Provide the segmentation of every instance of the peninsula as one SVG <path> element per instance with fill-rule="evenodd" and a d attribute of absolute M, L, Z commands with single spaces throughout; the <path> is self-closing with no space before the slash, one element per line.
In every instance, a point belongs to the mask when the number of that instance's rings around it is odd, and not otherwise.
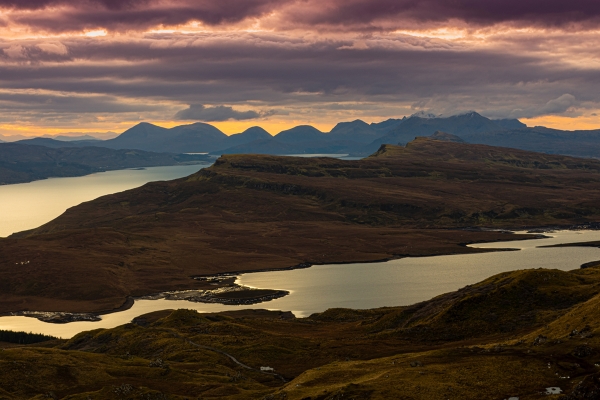
<path fill-rule="evenodd" d="M 219 158 L 213 166 L 188 177 L 168 182 L 154 182 L 137 189 L 103 197 L 70 209 L 60 217 L 40 227 L 0 240 L 0 312 L 29 311 L 102 312 L 122 306 L 128 296 L 143 296 L 165 291 L 207 289 L 206 283 L 191 278 L 200 275 L 294 267 L 298 265 L 382 260 L 399 257 L 485 251 L 464 247 L 467 242 L 507 240 L 508 234 L 481 228 L 511 228 L 586 224 L 600 221 L 600 161 L 536 153 L 519 150 L 419 138 L 404 147 L 384 145 L 370 157 L 357 161 L 250 155 L 229 155 Z"/>

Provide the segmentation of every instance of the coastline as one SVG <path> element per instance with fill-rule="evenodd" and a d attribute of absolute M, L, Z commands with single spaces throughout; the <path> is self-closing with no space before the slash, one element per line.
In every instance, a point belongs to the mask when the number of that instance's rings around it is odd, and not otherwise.
<path fill-rule="evenodd" d="M 289 271 L 309 268 L 313 266 L 324 265 L 374 264 L 407 258 L 421 258 L 465 254 L 460 252 L 451 252 L 443 254 L 419 255 L 398 255 L 394 257 L 364 261 L 327 262 L 311 263 L 306 262 L 286 267 L 276 268 L 244 270 L 206 275 L 196 275 L 189 278 L 194 280 L 207 282 L 215 286 L 214 289 L 187 289 L 158 292 L 140 296 L 128 296 L 121 306 L 112 309 L 89 313 L 75 313 L 55 311 L 56 312 L 22 311 L 1 313 L 0 317 L 11 316 L 22 316 L 36 318 L 42 322 L 62 324 L 81 321 L 98 321 L 102 320 L 101 316 L 112 314 L 131 309 L 137 300 L 151 300 L 158 299 L 190 301 L 209 304 L 214 303 L 226 305 L 255 305 L 289 295 L 287 291 L 261 288 L 257 289 L 240 286 L 234 283 L 235 279 L 240 275 L 267 272 Z M 572 226 L 568 229 L 553 227 L 538 228 L 528 237 L 511 238 L 510 235 L 518 231 L 501 230 L 507 234 L 507 238 L 503 239 L 471 242 L 459 244 L 466 247 L 472 244 L 506 242 L 524 240 L 544 239 L 551 237 L 538 235 L 542 232 L 588 230 L 599 230 L 597 229 L 587 229 L 581 226 Z M 219 298 L 214 294 L 225 288 L 235 288 L 235 291 L 249 291 L 253 290 L 272 291 L 272 295 L 235 299 L 225 299 Z M 472 254 L 520 250 L 513 248 L 478 248 Z M 555 247 L 564 247 L 582 245 L 577 243 L 569 243 L 553 246 Z M 186 293 L 192 293 L 189 297 Z M 219 284 L 225 282 L 224 286 Z"/>
<path fill-rule="evenodd" d="M 213 161 L 207 160 L 199 160 L 197 161 L 191 161 L 159 164 L 153 165 L 147 165 L 135 167 L 127 167 L 123 168 L 122 166 L 106 167 L 90 167 L 90 170 L 78 173 L 66 173 L 63 175 L 58 175 L 38 177 L 29 179 L 24 179 L 8 183 L 0 182 L 0 186 L 6 186 L 23 184 L 52 179 L 83 177 L 106 172 L 126 170 L 146 170 L 147 168 L 160 167 L 182 166 L 191 165 L 211 165 Z"/>

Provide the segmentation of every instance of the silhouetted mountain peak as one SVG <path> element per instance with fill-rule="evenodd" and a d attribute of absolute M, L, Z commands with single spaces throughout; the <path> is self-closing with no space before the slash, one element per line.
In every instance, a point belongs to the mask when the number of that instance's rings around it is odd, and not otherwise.
<path fill-rule="evenodd" d="M 142 122 L 127 130 L 120 135 L 116 138 L 111 140 L 114 140 L 137 137 L 139 138 L 159 134 L 167 131 L 167 129 L 146 122 Z"/>
<path fill-rule="evenodd" d="M 309 125 L 301 125 L 290 129 L 279 132 L 274 138 L 285 143 L 293 143 L 315 141 L 322 140 L 326 138 L 324 133 Z"/>
<path fill-rule="evenodd" d="M 157 126 L 146 122 L 142 122 L 126 131 L 116 138 L 109 140 L 103 142 L 102 146 L 113 148 L 120 148 L 139 149 L 147 151 L 170 152 L 176 153 L 195 152 L 204 152 L 216 149 L 227 136 L 215 127 L 211 125 L 199 122 L 187 125 L 178 126 L 168 129 Z"/>
<path fill-rule="evenodd" d="M 369 143 L 376 138 L 382 135 L 382 133 L 363 121 L 361 120 L 356 120 L 349 122 L 341 122 L 336 125 L 327 136 L 327 139 L 332 140 L 348 140 L 363 143 Z"/>
<path fill-rule="evenodd" d="M 480 114 L 475 111 L 471 110 L 468 111 L 460 112 L 449 117 L 461 117 L 474 118 L 481 117 L 485 118 Z"/>
<path fill-rule="evenodd" d="M 92 140 L 58 141 L 53 138 L 39 138 L 24 140 L 23 144 L 35 144 L 53 148 L 95 146 L 116 149 L 138 149 L 146 151 L 182 153 L 206 153 L 219 154 L 242 153 L 285 154 L 341 154 L 364 155 L 373 153 L 383 144 L 405 144 L 417 137 L 429 137 L 434 139 L 458 142 L 458 138 L 474 144 L 483 144 L 562 154 L 595 157 L 600 157 L 600 130 L 582 131 L 564 131 L 541 127 L 530 128 L 516 119 L 490 119 L 474 111 L 470 111 L 450 116 L 444 116 L 421 112 L 399 119 L 390 119 L 377 123 L 367 123 L 359 119 L 339 123 L 327 134 L 309 125 L 302 125 L 280 132 L 275 138 L 259 126 L 254 126 L 240 133 L 228 136 L 212 125 L 201 122 L 192 123 L 168 129 L 145 122 L 138 123 L 114 139 L 102 141 Z"/>
<path fill-rule="evenodd" d="M 431 119 L 439 118 L 442 116 L 431 113 L 429 113 L 424 111 L 420 111 L 413 114 L 409 117 L 409 119 L 412 118 Z"/>
<path fill-rule="evenodd" d="M 267 131 L 260 127 L 255 126 L 247 129 L 243 132 L 231 135 L 224 140 L 223 145 L 219 150 L 215 150 L 215 153 L 220 154 L 230 153 L 230 149 L 245 149 L 245 147 L 239 147 L 244 146 L 250 143 L 257 142 L 265 143 L 272 140 L 273 138 Z"/>
<path fill-rule="evenodd" d="M 448 117 L 434 116 L 419 117 L 415 114 L 390 130 L 386 135 L 375 140 L 369 145 L 369 149 L 375 150 L 380 144 L 389 143 L 393 144 L 398 143 L 406 143 L 413 140 L 416 137 L 428 137 L 432 135 L 437 131 L 445 132 L 463 138 L 473 134 L 499 131 L 504 129 L 501 125 L 473 111 L 468 112 Z"/>
<path fill-rule="evenodd" d="M 133 129 L 140 127 L 158 127 L 158 126 L 148 122 L 143 121 L 133 126 L 130 130 Z"/>
<path fill-rule="evenodd" d="M 527 125 L 526 125 L 517 119 L 495 119 L 493 121 L 505 129 L 520 129 L 527 128 Z"/>
<path fill-rule="evenodd" d="M 133 131 L 138 131 L 144 129 L 149 129 L 166 130 L 166 129 L 148 122 L 140 122 L 127 130 L 122 134 Z"/>
<path fill-rule="evenodd" d="M 345 133 L 349 130 L 362 129 L 372 129 L 370 125 L 359 119 L 349 122 L 341 122 L 337 123 L 335 127 L 330 131 L 330 134 L 341 133 L 341 132 Z"/>
<path fill-rule="evenodd" d="M 377 123 L 371 123 L 370 126 L 378 131 L 382 133 L 386 133 L 386 132 L 400 124 L 408 118 L 405 116 L 401 119 L 395 119 L 391 118 L 381 122 Z"/>
<path fill-rule="evenodd" d="M 232 137 L 238 135 L 251 136 L 256 139 L 269 139 L 273 137 L 266 131 L 266 130 L 261 127 L 257 126 L 253 126 L 245 130 L 244 132 L 233 135 L 230 136 Z"/>
<path fill-rule="evenodd" d="M 216 134 L 222 136 L 227 136 L 221 131 L 212 125 L 206 123 L 200 122 L 190 124 L 177 126 L 169 129 L 169 131 L 174 132 L 192 131 L 194 132 L 211 133 Z"/>

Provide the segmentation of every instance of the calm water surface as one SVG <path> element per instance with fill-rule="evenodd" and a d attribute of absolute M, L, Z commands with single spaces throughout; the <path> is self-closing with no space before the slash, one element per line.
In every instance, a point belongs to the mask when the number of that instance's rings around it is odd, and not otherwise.
<path fill-rule="evenodd" d="M 192 165 L 157 167 L 111 171 L 79 177 L 61 178 L 54 178 L 21 184 L 0 186 L 0 237 L 5 237 L 16 232 L 35 228 L 48 222 L 62 214 L 68 208 L 104 195 L 115 193 L 141 186 L 149 181 L 158 181 L 175 179 L 190 175 L 207 165 Z"/>
<path fill-rule="evenodd" d="M 82 331 L 100 328 L 111 328 L 131 321 L 134 317 L 149 312 L 165 309 L 187 308 L 205 312 L 212 312 L 245 308 L 263 308 L 293 311 L 296 316 L 302 317 L 334 307 L 343 307 L 363 309 L 387 306 L 409 305 L 480 281 L 500 272 L 522 269 L 541 268 L 554 268 L 562 270 L 577 269 L 583 263 L 600 259 L 600 248 L 543 248 L 537 247 L 553 244 L 600 240 L 600 231 L 563 231 L 550 234 L 553 238 L 476 245 L 485 248 L 513 248 L 521 250 L 479 254 L 408 258 L 380 263 L 361 263 L 342 265 L 324 265 L 298 270 L 244 274 L 238 277 L 237 283 L 253 287 L 290 290 L 290 295 L 273 301 L 252 306 L 232 306 L 163 300 L 139 300 L 129 310 L 104 316 L 101 322 L 79 322 L 61 325 L 43 323 L 35 319 L 23 317 L 0 317 L 0 329 L 9 329 L 39 332 L 67 338 Z"/>

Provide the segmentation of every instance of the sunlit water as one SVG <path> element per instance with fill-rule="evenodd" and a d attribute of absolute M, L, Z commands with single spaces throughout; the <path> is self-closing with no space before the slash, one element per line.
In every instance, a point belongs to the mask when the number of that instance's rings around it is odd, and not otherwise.
<path fill-rule="evenodd" d="M 149 312 L 167 309 L 187 308 L 205 312 L 213 312 L 246 308 L 294 311 L 295 316 L 302 317 L 334 307 L 341 307 L 361 309 L 414 304 L 483 280 L 497 273 L 520 269 L 543 268 L 554 268 L 562 270 L 578 269 L 585 262 L 600 260 L 600 249 L 587 247 L 547 248 L 537 247 L 555 244 L 600 240 L 600 231 L 563 231 L 550 234 L 553 238 L 485 244 L 478 244 L 477 247 L 492 248 L 513 248 L 521 250 L 478 254 L 407 258 L 380 263 L 364 263 L 314 266 L 307 269 L 243 274 L 236 280 L 239 284 L 259 288 L 282 289 L 292 292 L 289 296 L 253 306 L 232 306 L 164 300 L 139 300 L 128 310 L 103 316 L 100 322 L 78 322 L 61 325 L 44 323 L 32 318 L 20 317 L 0 317 L 0 329 L 24 330 L 44 333 L 67 338 L 79 332 L 99 328 L 110 328 L 129 322 L 135 317 Z"/>
<path fill-rule="evenodd" d="M 53 178 L 21 184 L 0 186 L 0 237 L 6 237 L 12 233 L 35 228 L 52 220 L 61 214 L 68 208 L 104 195 L 115 193 L 141 186 L 147 182 L 154 181 L 170 180 L 190 175 L 209 165 L 201 165 L 191 165 L 156 167 L 111 171 L 79 177 L 61 178 Z"/>

